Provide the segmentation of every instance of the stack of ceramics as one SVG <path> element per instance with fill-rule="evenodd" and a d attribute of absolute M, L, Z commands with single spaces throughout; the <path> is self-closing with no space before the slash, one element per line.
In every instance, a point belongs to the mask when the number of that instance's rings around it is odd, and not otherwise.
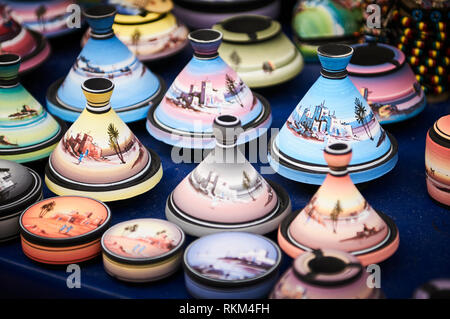
<path fill-rule="evenodd" d="M 42 198 L 42 181 L 38 174 L 32 170 L 21 165 L 13 162 L 0 159 L 0 242 L 15 238 L 19 232 L 19 218 L 24 209 Z"/>
<path fill-rule="evenodd" d="M 196 236 L 201 236 L 215 232 L 224 231 L 244 231 L 261 234 L 267 233 L 276 229 L 285 216 L 291 212 L 291 205 L 289 197 L 286 191 L 274 182 L 265 180 L 246 159 L 239 150 L 236 143 L 241 130 L 239 118 L 228 115 L 223 115 L 215 118 L 216 147 L 174 190 L 167 200 L 166 213 L 167 219 L 179 225 L 186 233 Z"/>
<path fill-rule="evenodd" d="M 381 299 L 383 295 L 380 289 L 367 285 L 369 275 L 357 258 L 345 252 L 331 249 L 324 249 L 322 250 L 315 250 L 302 254 L 296 258 L 291 268 L 281 277 L 271 294 L 270 298 L 275 299 Z"/>
<path fill-rule="evenodd" d="M 223 42 L 219 49 L 219 53 L 223 60 L 231 66 L 248 86 L 253 88 L 270 86 L 282 83 L 291 79 L 300 73 L 303 68 L 303 59 L 301 55 L 292 43 L 282 31 L 280 23 L 267 17 L 256 15 L 241 15 L 224 20 L 212 28 L 223 33 Z"/>
<path fill-rule="evenodd" d="M 13 54 L 1 54 L 0 60 L 0 158 L 20 162 L 28 162 L 48 157 L 63 135 L 65 130 L 65 123 L 56 121 L 42 106 L 19 82 L 18 74 L 20 63 L 20 56 Z"/>
<path fill-rule="evenodd" d="M 6 0 L 4 1 L 12 11 L 11 14 L 14 18 L 28 28 L 42 34 L 47 37 L 56 37 L 78 30 L 68 26 L 67 19 L 70 18 L 74 11 L 67 10 L 71 5 L 75 5 L 77 1 L 73 0 L 29 1 L 24 0 L 20 1 L 10 0 Z"/>
<path fill-rule="evenodd" d="M 189 38 L 194 51 L 194 56 L 176 78 L 159 105 L 150 109 L 147 120 L 147 128 L 151 135 L 165 143 L 185 148 L 214 148 L 215 142 L 212 125 L 215 117 L 223 114 L 236 116 L 241 120 L 244 131 L 240 136 L 239 144 L 255 139 L 266 133 L 272 121 L 270 104 L 263 97 L 252 92 L 233 69 L 220 58 L 217 51 L 222 39 L 222 33 L 216 30 L 202 29 L 190 33 Z"/>
<path fill-rule="evenodd" d="M 306 61 L 313 61 L 317 60 L 317 48 L 321 45 L 328 43 L 356 43 L 359 39 L 362 29 L 362 15 L 358 1 L 334 0 L 299 0 L 294 10 L 292 25 L 294 38 L 296 44 Z"/>
<path fill-rule="evenodd" d="M 350 78 L 353 83 L 370 105 L 380 124 L 387 124 L 402 121 L 408 119 L 417 115 L 425 108 L 426 104 L 425 95 L 413 72 L 408 64 L 402 51 L 390 45 L 373 42 L 353 46 L 354 53 L 347 68 Z"/>
<path fill-rule="evenodd" d="M 21 57 L 22 61 L 19 71 L 21 73 L 29 71 L 39 66 L 47 59 L 50 54 L 50 47 L 44 36 L 36 32 L 23 27 L 12 18 L 4 4 L 0 4 L 0 54 L 5 53 L 10 53 L 19 55 Z"/>
<path fill-rule="evenodd" d="M 280 9 L 280 0 L 175 0 L 174 13 L 185 23 L 192 29 L 206 28 L 210 28 L 215 24 L 223 20 L 236 15 L 250 14 L 261 15 L 275 19 L 278 17 Z"/>
<path fill-rule="evenodd" d="M 269 153 L 269 161 L 274 170 L 287 178 L 309 184 L 321 184 L 328 170 L 327 164 L 322 155 L 323 149 L 331 143 L 340 142 L 350 143 L 353 150 L 353 157 L 348 168 L 354 182 L 359 183 L 375 179 L 392 170 L 398 159 L 397 153 L 398 147 L 395 139 L 381 127 L 370 107 L 348 77 L 346 67 L 352 56 L 353 49 L 347 45 L 339 44 L 330 44 L 319 47 L 318 54 L 322 68 L 320 77 L 308 91 L 297 106 L 278 134 L 271 142 Z"/>
<path fill-rule="evenodd" d="M 102 78 L 92 78 L 84 82 L 82 88 L 87 100 L 86 107 L 78 118 L 69 129 L 51 155 L 46 170 L 45 182 L 50 190 L 59 195 L 75 195 L 92 197 L 104 201 L 113 201 L 133 197 L 148 191 L 158 183 L 162 176 L 162 169 L 160 160 L 157 154 L 143 146 L 137 138 L 111 107 L 110 100 L 113 91 L 114 85 L 110 80 Z"/>
<path fill-rule="evenodd" d="M 118 11 L 113 24 L 113 29 L 117 37 L 142 61 L 150 61 L 171 56 L 182 50 L 187 44 L 188 29 L 170 12 L 173 6 L 171 1 L 156 1 L 148 2 L 147 8 L 138 7 L 127 1 L 116 1 L 110 0 L 109 3 L 115 4 Z M 89 38 L 90 29 L 84 36 L 82 42 L 83 47 Z"/>
<path fill-rule="evenodd" d="M 323 154 L 329 166 L 329 172 L 324 182 L 306 206 L 302 209 L 287 217 L 280 226 L 278 234 L 278 241 L 282 249 L 290 256 L 295 258 L 303 252 L 320 249 L 334 249 L 350 253 L 358 258 L 363 265 L 367 265 L 380 262 L 388 258 L 397 250 L 399 243 L 399 237 L 398 230 L 393 220 L 386 215 L 373 209 L 360 193 L 353 183 L 348 173 L 347 167 L 352 157 L 352 152 L 349 145 L 342 143 L 336 143 L 326 147 Z"/>
<path fill-rule="evenodd" d="M 51 85 L 47 92 L 47 106 L 51 113 L 67 121 L 74 122 L 83 110 L 84 98 L 79 88 L 85 80 L 95 77 L 103 77 L 114 81 L 116 88 L 116 93 L 112 98 L 111 104 L 120 117 L 127 123 L 140 120 L 145 118 L 150 107 L 155 103 L 159 103 L 165 91 L 165 87 L 162 79 L 154 74 L 145 66 L 137 58 L 114 34 L 112 27 L 116 10 L 113 6 L 103 5 L 86 9 L 84 14 L 92 30 L 90 38 L 76 60 L 68 75 L 64 78 L 58 80 Z"/>

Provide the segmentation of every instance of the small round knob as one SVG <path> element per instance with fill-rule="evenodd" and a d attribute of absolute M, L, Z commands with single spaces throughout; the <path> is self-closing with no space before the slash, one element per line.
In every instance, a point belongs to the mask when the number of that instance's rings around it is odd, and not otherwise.
<path fill-rule="evenodd" d="M 340 72 L 345 71 L 348 64 L 349 63 L 353 53 L 353 48 L 347 45 L 343 44 L 327 44 L 319 47 L 317 53 L 318 51 L 318 57 L 320 61 L 322 68 L 328 72 Z"/>
<path fill-rule="evenodd" d="M 83 13 L 87 20 L 89 25 L 92 29 L 91 33 L 98 35 L 102 35 L 107 34 L 112 32 L 112 28 L 117 11 L 115 7 L 110 5 L 99 5 L 86 9 Z"/>
<path fill-rule="evenodd" d="M 218 49 L 221 43 L 222 39 L 222 33 L 219 31 L 211 29 L 202 29 L 191 32 L 188 36 L 194 51 L 194 56 L 201 58 L 215 58 L 218 54 Z"/>
<path fill-rule="evenodd" d="M 350 145 L 346 143 L 334 143 L 327 146 L 324 151 L 324 156 L 325 160 L 330 168 L 333 169 L 343 170 L 347 167 L 350 162 L 352 155 L 352 150 Z"/>
<path fill-rule="evenodd" d="M 113 92 L 114 86 L 113 82 L 105 78 L 91 78 L 87 80 L 82 84 L 82 89 L 85 96 L 87 100 L 88 106 L 95 108 L 101 108 L 109 105 L 110 99 Z"/>
<path fill-rule="evenodd" d="M 236 145 L 238 137 L 242 131 L 241 122 L 239 118 L 233 115 L 220 115 L 215 118 L 213 125 L 213 130 L 216 140 L 219 145 L 229 146 L 230 145 Z"/>
<path fill-rule="evenodd" d="M 13 85 L 18 83 L 18 75 L 21 59 L 19 55 L 13 54 L 2 54 L 0 57 L 0 86 L 6 86 Z"/>

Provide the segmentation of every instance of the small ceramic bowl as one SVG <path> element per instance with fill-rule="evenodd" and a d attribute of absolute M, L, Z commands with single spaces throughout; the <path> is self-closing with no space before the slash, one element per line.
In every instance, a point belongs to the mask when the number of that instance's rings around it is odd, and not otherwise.
<path fill-rule="evenodd" d="M 435 279 L 428 282 L 421 286 L 414 292 L 413 297 L 415 299 L 450 299 L 450 278 L 442 278 L 440 279 Z"/>
<path fill-rule="evenodd" d="M 368 273 L 355 257 L 347 253 L 337 250 L 325 249 L 327 250 L 317 250 L 300 255 L 294 262 L 292 267 L 282 276 L 272 292 L 270 298 L 275 299 L 378 299 L 383 298 L 383 294 L 379 288 L 372 288 L 367 285 Z"/>
<path fill-rule="evenodd" d="M 76 263 L 88 260 L 100 254 L 101 250 L 100 240 L 103 233 L 108 227 L 111 215 L 108 207 L 103 203 L 92 198 L 75 196 L 61 196 L 46 199 L 36 203 L 26 209 L 19 218 L 23 253 L 28 257 L 40 263 L 53 264 L 67 264 Z"/>
<path fill-rule="evenodd" d="M 15 238 L 19 232 L 19 219 L 20 215 L 24 209 L 42 198 L 42 181 L 38 174 L 32 170 L 14 162 L 4 160 L 0 160 L 0 242 Z"/>
<path fill-rule="evenodd" d="M 275 243 L 263 236 L 242 232 L 222 232 L 202 237 L 189 245 L 185 251 L 183 261 L 186 288 L 193 297 L 201 299 L 230 299 L 250 299 L 267 297 L 277 279 L 281 260 L 281 251 Z"/>
<path fill-rule="evenodd" d="M 146 282 L 158 280 L 167 277 L 176 271 L 180 265 L 185 236 L 182 230 L 176 225 L 165 220 L 146 218 L 130 220 L 120 223 L 113 226 L 104 233 L 101 241 L 103 252 L 103 263 L 106 272 L 112 276 L 124 281 L 133 282 Z"/>

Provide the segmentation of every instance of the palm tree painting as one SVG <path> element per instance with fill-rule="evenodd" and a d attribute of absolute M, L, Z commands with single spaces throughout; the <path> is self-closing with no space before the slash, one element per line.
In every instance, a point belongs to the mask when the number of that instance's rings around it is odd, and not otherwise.
<path fill-rule="evenodd" d="M 373 138 L 370 131 L 370 126 L 369 128 L 366 121 L 367 111 L 361 100 L 359 98 L 355 98 L 355 117 L 358 123 L 362 125 L 368 137 L 372 140 L 373 140 Z"/>
<path fill-rule="evenodd" d="M 243 186 L 247 191 L 247 192 L 254 202 L 256 200 L 253 196 L 249 189 L 250 189 L 250 185 L 251 181 L 249 176 L 244 170 L 243 173 Z"/>
<path fill-rule="evenodd" d="M 111 122 L 108 126 L 107 131 L 109 138 L 109 147 L 113 149 L 123 165 L 124 164 L 126 163 L 123 156 L 118 139 L 119 137 L 119 133 L 118 129 Z"/>
<path fill-rule="evenodd" d="M 139 55 L 139 52 L 138 47 L 141 35 L 141 33 L 137 27 L 134 31 L 134 33 L 132 35 L 132 43 L 135 47 L 135 54 L 138 55 Z"/>
<path fill-rule="evenodd" d="M 41 24 L 42 31 L 45 31 L 45 26 L 44 19 L 43 19 L 45 14 L 47 11 L 47 9 L 45 5 L 41 5 L 36 9 L 35 13 L 36 17 L 39 22 L 40 26 Z"/>
<path fill-rule="evenodd" d="M 55 200 L 41 206 L 40 208 L 41 210 L 39 214 L 39 218 L 43 218 L 47 213 L 53 210 L 56 204 Z"/>
<path fill-rule="evenodd" d="M 238 94 L 239 93 L 236 88 L 234 81 L 234 79 L 228 74 L 226 74 L 226 86 L 229 94 L 233 95 L 238 102 L 241 106 L 241 107 L 245 107 L 244 106 Z"/>
<path fill-rule="evenodd" d="M 338 218 L 339 216 L 342 212 L 343 211 L 339 200 L 338 199 L 330 215 L 332 221 L 333 229 L 333 233 L 336 233 L 337 227 Z"/>
<path fill-rule="evenodd" d="M 232 62 L 233 62 L 234 68 L 237 72 L 239 66 L 241 63 L 241 58 L 238 53 L 235 50 L 231 53 L 230 58 Z"/>

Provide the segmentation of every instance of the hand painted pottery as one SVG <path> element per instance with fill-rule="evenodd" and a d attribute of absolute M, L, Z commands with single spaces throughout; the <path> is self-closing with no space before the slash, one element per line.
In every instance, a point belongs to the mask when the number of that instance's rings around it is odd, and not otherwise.
<path fill-rule="evenodd" d="M 437 120 L 427 133 L 426 142 L 425 158 L 426 176 L 427 189 L 430 196 L 437 201 L 447 206 L 450 206 L 450 115 L 447 115 Z"/>
<path fill-rule="evenodd" d="M 217 50 L 221 42 L 222 35 L 218 30 L 202 29 L 190 33 L 189 38 L 194 49 L 194 56 L 174 81 L 160 104 L 150 109 L 147 119 L 147 128 L 151 135 L 167 144 L 185 148 L 214 148 L 215 142 L 212 125 L 215 117 L 223 114 L 236 116 L 241 120 L 244 131 L 240 136 L 238 143 L 244 143 L 257 138 L 266 133 L 272 121 L 270 105 L 267 100 L 251 91 L 234 70 L 219 57 Z"/>
<path fill-rule="evenodd" d="M 177 226 L 167 221 L 158 219 L 145 218 L 126 221 L 115 225 L 106 231 L 103 236 L 101 241 L 103 252 L 103 262 L 106 272 L 112 276 L 124 281 L 135 282 L 146 282 L 158 280 L 166 277 L 174 273 L 179 267 L 182 257 L 182 250 L 185 239 L 183 231 Z"/>
<path fill-rule="evenodd" d="M 416 290 L 413 295 L 413 299 L 450 299 L 450 279 L 446 278 L 440 279 L 435 279 L 428 282 L 423 285 Z"/>
<path fill-rule="evenodd" d="M 319 249 L 334 249 L 350 253 L 358 258 L 363 265 L 381 262 L 389 257 L 397 250 L 399 243 L 399 237 L 398 230 L 393 220 L 386 215 L 373 209 L 360 193 L 353 183 L 348 173 L 347 167 L 351 160 L 352 152 L 349 144 L 335 143 L 326 147 L 323 154 L 329 166 L 329 172 L 324 182 L 306 206 L 301 210 L 289 215 L 282 223 L 279 228 L 278 239 L 280 246 L 288 255 L 294 258 L 304 252 Z"/>
<path fill-rule="evenodd" d="M 0 54 L 7 53 L 16 54 L 20 56 L 22 60 L 19 71 L 21 73 L 29 71 L 39 66 L 47 59 L 50 54 L 50 47 L 45 38 L 41 34 L 23 27 L 11 17 L 6 6 L 4 4 L 0 4 Z"/>
<path fill-rule="evenodd" d="M 203 299 L 249 299 L 266 298 L 276 281 L 278 276 L 281 259 L 281 252 L 277 245 L 265 237 L 243 232 L 222 232 L 203 237 L 195 241 L 188 246 L 184 253 L 183 264 L 185 272 L 185 284 L 188 291 L 194 298 Z"/>
<path fill-rule="evenodd" d="M 163 80 L 154 74 L 145 66 L 136 57 L 114 34 L 112 27 L 116 10 L 113 6 L 102 5 L 86 9 L 84 14 L 92 30 L 90 38 L 81 52 L 65 79 L 59 79 L 51 85 L 47 92 L 47 105 L 50 112 L 63 119 L 71 122 L 75 121 L 83 110 L 84 98 L 79 89 L 80 85 L 89 78 L 98 77 L 108 78 L 113 81 L 116 87 L 116 93 L 112 97 L 111 103 L 119 116 L 127 123 L 144 119 L 150 106 L 160 101 L 163 96 L 165 88 Z"/>
<path fill-rule="evenodd" d="M 371 288 L 367 285 L 368 273 L 360 263 L 357 258 L 345 252 L 329 249 L 315 250 L 302 254 L 295 259 L 292 267 L 285 272 L 276 285 L 270 296 L 271 299 L 379 299 L 384 296 L 379 288 Z"/>
<path fill-rule="evenodd" d="M 255 15 L 239 15 L 225 20 L 214 26 L 214 29 L 223 33 L 223 41 L 219 49 L 219 53 L 222 58 L 228 64 L 235 70 L 243 81 L 250 87 L 266 87 L 282 83 L 291 79 L 303 70 L 303 60 L 300 53 L 282 31 L 280 23 L 267 17 Z"/>
<path fill-rule="evenodd" d="M 317 60 L 317 48 L 321 45 L 333 42 L 338 43 L 356 43 L 362 30 L 362 13 L 359 7 L 360 4 L 356 1 L 334 0 L 299 0 L 294 10 L 292 24 L 294 41 L 301 52 L 306 61 L 313 61 Z"/>
<path fill-rule="evenodd" d="M 75 28 L 70 28 L 67 23 L 67 19 L 71 16 L 73 12 L 67 11 L 69 6 L 76 4 L 76 0 L 72 0 L 30 1 L 23 0 L 19 1 L 9 0 L 4 1 L 12 11 L 11 15 L 24 26 L 30 29 L 40 33 L 47 37 L 54 37 L 78 30 Z"/>
<path fill-rule="evenodd" d="M 364 44 L 353 45 L 354 53 L 347 68 L 350 79 L 356 87 L 368 102 L 380 124 L 387 124 L 402 121 L 410 118 L 420 113 L 426 107 L 425 95 L 417 81 L 410 67 L 406 62 L 405 55 L 398 49 L 389 45 L 372 42 Z"/>
<path fill-rule="evenodd" d="M 0 159 L 0 242 L 15 238 L 19 232 L 19 218 L 24 209 L 33 203 L 39 201 L 42 197 L 42 181 L 38 174 L 32 170 L 21 165 L 13 162 Z"/>
<path fill-rule="evenodd" d="M 185 23 L 192 29 L 209 28 L 215 24 L 223 20 L 236 15 L 247 14 L 263 15 L 274 19 L 278 17 L 280 9 L 280 0 L 175 0 L 174 13 Z"/>
<path fill-rule="evenodd" d="M 0 158 L 19 162 L 28 162 L 47 157 L 57 145 L 65 130 L 65 124 L 62 122 L 57 122 L 42 106 L 20 83 L 18 77 L 18 73 L 20 62 L 20 56 L 13 54 L 1 54 L 0 59 Z"/>
<path fill-rule="evenodd" d="M 352 56 L 353 49 L 347 45 L 337 44 L 330 44 L 319 47 L 318 53 L 322 68 L 320 77 L 304 96 L 278 134 L 271 142 L 269 153 L 269 162 L 275 171 L 287 178 L 309 184 L 322 184 L 328 169 L 322 154 L 324 148 L 331 143 L 341 142 L 350 143 L 353 150 L 353 156 L 348 169 L 354 182 L 359 183 L 375 179 L 392 170 L 397 161 L 397 143 L 393 136 L 386 132 L 380 125 L 370 107 L 347 76 L 346 67 Z"/>
<path fill-rule="evenodd" d="M 105 2 L 112 5 L 115 5 L 118 10 L 126 14 L 134 14 L 132 15 L 141 14 L 145 12 L 165 13 L 171 11 L 173 8 L 173 4 L 172 0 L 150 0 L 152 1 L 144 0 L 145 1 L 139 0 L 102 0 Z"/>
<path fill-rule="evenodd" d="M 110 106 L 109 102 L 113 91 L 114 85 L 110 80 L 102 78 L 92 78 L 84 82 L 82 88 L 87 100 L 86 107 L 77 120 L 73 123 L 51 155 L 46 170 L 45 182 L 50 190 L 59 195 L 76 195 L 92 197 L 104 201 L 113 201 L 133 197 L 152 189 L 160 180 L 162 176 L 162 166 L 158 155 L 144 146 Z"/>
<path fill-rule="evenodd" d="M 68 264 L 77 263 L 94 258 L 101 253 L 101 246 L 100 242 L 102 234 L 108 227 L 110 219 L 110 210 L 105 204 L 92 198 L 73 196 L 61 196 L 46 199 L 36 203 L 26 209 L 19 218 L 20 226 L 22 249 L 26 256 L 38 262 L 48 264 Z"/>
<path fill-rule="evenodd" d="M 288 194 L 282 187 L 271 181 L 266 181 L 246 159 L 237 146 L 236 141 L 241 130 L 239 119 L 233 116 L 223 115 L 215 118 L 216 147 L 175 189 L 167 200 L 166 213 L 167 219 L 181 226 L 186 233 L 197 236 L 223 231 L 244 231 L 261 234 L 275 230 L 287 214 L 291 213 L 291 204 Z"/>

